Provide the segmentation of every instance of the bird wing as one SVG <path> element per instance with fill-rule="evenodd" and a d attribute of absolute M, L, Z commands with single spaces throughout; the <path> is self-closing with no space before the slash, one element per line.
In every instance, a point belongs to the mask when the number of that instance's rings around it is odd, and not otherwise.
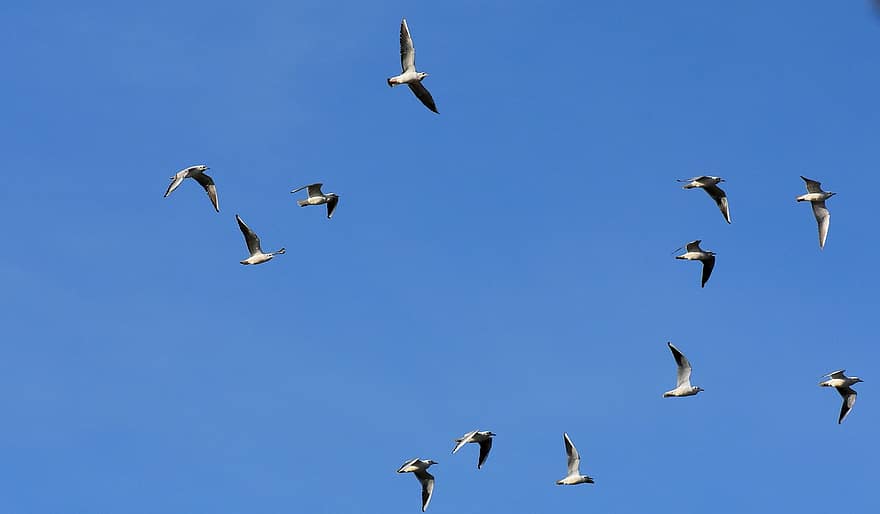
<path fill-rule="evenodd" d="M 478 469 L 482 469 L 481 468 L 488 456 L 492 446 L 492 439 L 491 437 L 479 443 L 480 449 L 478 464 Z"/>
<path fill-rule="evenodd" d="M 701 252 L 703 251 L 700 247 L 701 240 L 696 240 L 686 244 L 685 248 L 687 252 Z"/>
<path fill-rule="evenodd" d="M 580 475 L 579 469 L 580 457 L 578 452 L 566 432 L 564 434 L 564 439 L 565 447 L 568 459 L 567 458 L 568 475 Z"/>
<path fill-rule="evenodd" d="M 321 191 L 322 183 L 314 183 L 307 186 L 308 192 L 309 197 L 323 196 L 323 192 Z"/>
<path fill-rule="evenodd" d="M 412 39 L 405 18 L 401 21 L 400 36 L 400 51 L 402 72 L 415 71 L 415 52 Z"/>
<path fill-rule="evenodd" d="M 256 233 L 249 228 L 237 214 L 236 219 L 238 223 L 239 227 L 243 234 L 249 251 L 252 256 L 256 254 L 262 253 L 260 244 L 260 240 Z"/>
<path fill-rule="evenodd" d="M 203 173 L 198 173 L 192 177 L 204 188 L 210 199 L 216 211 L 219 212 L 218 198 L 215 183 L 211 177 Z"/>
<path fill-rule="evenodd" d="M 820 248 L 824 248 L 830 223 L 830 214 L 825 204 L 825 201 L 811 201 L 813 211 L 818 225 L 819 240 Z"/>
<path fill-rule="evenodd" d="M 434 101 L 428 90 L 423 86 L 421 82 L 416 82 L 412 83 L 408 83 L 408 86 L 418 99 L 430 110 L 439 114 Z"/>
<path fill-rule="evenodd" d="M 425 512 L 430 502 L 434 487 L 434 476 L 423 469 L 413 472 L 421 484 L 422 486 L 422 512 Z"/>
<path fill-rule="evenodd" d="M 175 174 L 164 195 L 165 198 L 172 193 L 176 188 L 178 188 L 185 178 L 186 177 L 185 170 L 176 174 Z"/>
<path fill-rule="evenodd" d="M 827 374 L 822 376 L 825 377 L 829 377 L 833 379 L 841 379 L 846 378 L 845 375 L 845 369 L 841 369 Z"/>
<path fill-rule="evenodd" d="M 843 400 L 838 422 L 840 424 L 848 415 L 855 403 L 857 395 L 856 391 L 849 387 L 843 387 L 839 388 L 836 388 L 839 394 L 842 396 Z"/>
<path fill-rule="evenodd" d="M 705 176 L 697 176 L 699 177 L 694 177 L 687 179 L 677 179 L 677 182 L 684 183 L 688 183 L 697 181 L 701 181 L 703 179 L 708 178 Z"/>
<path fill-rule="evenodd" d="M 808 193 L 818 193 L 822 192 L 821 186 L 820 182 L 809 179 L 803 176 L 799 177 L 805 181 L 806 187 Z"/>
<path fill-rule="evenodd" d="M 331 219 L 334 211 L 339 200 L 338 196 L 332 196 L 327 202 L 327 219 Z"/>
<path fill-rule="evenodd" d="M 691 366 L 688 360 L 681 351 L 676 348 L 671 342 L 667 342 L 668 345 L 673 355 L 677 365 L 677 387 L 684 385 L 690 386 Z"/>
<path fill-rule="evenodd" d="M 403 470 L 412 465 L 420 459 L 418 457 L 409 460 L 404 463 L 397 471 L 397 473 L 404 473 L 407 472 Z"/>
<path fill-rule="evenodd" d="M 714 268 L 715 262 L 715 256 L 711 254 L 708 258 L 702 261 L 703 265 L 701 281 L 701 287 L 704 287 L 710 276 Z"/>
<path fill-rule="evenodd" d="M 730 218 L 728 202 L 725 192 L 715 184 L 706 186 L 703 188 L 716 203 L 727 222 L 730 223 Z"/>
<path fill-rule="evenodd" d="M 452 451 L 452 454 L 454 454 L 466 444 L 472 441 L 473 438 L 477 432 L 477 430 L 465 434 L 461 438 L 456 440 L 457 444 Z"/>

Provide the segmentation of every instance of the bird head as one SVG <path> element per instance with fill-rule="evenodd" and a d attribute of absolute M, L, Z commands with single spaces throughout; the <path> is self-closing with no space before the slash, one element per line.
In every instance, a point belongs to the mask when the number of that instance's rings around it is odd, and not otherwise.
<path fill-rule="evenodd" d="M 695 387 L 694 389 L 696 393 L 704 391 L 704 389 L 700 387 Z"/>
<path fill-rule="evenodd" d="M 487 434 L 487 436 L 491 437 L 495 437 L 496 435 L 496 434 L 490 431 Z"/>
<path fill-rule="evenodd" d="M 857 377 L 849 377 L 856 382 L 863 382 L 863 380 L 861 378 Z"/>
<path fill-rule="evenodd" d="M 429 466 L 434 465 L 439 463 L 433 460 L 429 460 L 427 461 L 426 462 L 427 466 Z"/>
<path fill-rule="evenodd" d="M 419 81 L 420 81 L 427 77 L 429 74 L 425 72 L 418 72 L 417 76 Z"/>

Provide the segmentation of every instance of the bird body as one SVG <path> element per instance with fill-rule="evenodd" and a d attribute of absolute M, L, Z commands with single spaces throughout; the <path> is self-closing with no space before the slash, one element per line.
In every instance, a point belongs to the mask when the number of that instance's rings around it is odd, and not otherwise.
<path fill-rule="evenodd" d="M 269 253 L 264 253 L 261 248 L 260 240 L 256 233 L 251 230 L 236 213 L 236 219 L 245 239 L 246 244 L 250 253 L 249 257 L 240 261 L 240 264 L 247 265 L 254 265 L 263 263 L 269 261 L 276 255 L 283 254 L 286 252 L 285 248 Z"/>
<path fill-rule="evenodd" d="M 821 190 L 821 183 L 817 181 L 801 176 L 805 183 L 807 193 L 796 197 L 797 202 L 807 201 L 811 203 L 812 209 L 817 222 L 820 249 L 824 249 L 825 242 L 830 224 L 830 213 L 826 206 L 825 201 L 836 194 L 835 192 L 829 192 Z"/>
<path fill-rule="evenodd" d="M 692 386 L 690 382 L 691 366 L 688 360 L 681 351 L 676 348 L 670 341 L 667 344 L 676 362 L 677 368 L 677 385 L 675 389 L 665 392 L 662 397 L 682 397 L 695 395 L 704 390 L 699 387 Z"/>
<path fill-rule="evenodd" d="M 219 212 L 219 203 L 215 184 L 212 178 L 203 172 L 210 168 L 205 165 L 194 165 L 180 171 L 170 178 L 171 181 L 163 197 L 168 197 L 171 193 L 181 185 L 186 178 L 191 178 L 198 182 L 205 190 L 216 212 Z"/>
<path fill-rule="evenodd" d="M 476 430 L 463 435 L 461 438 L 455 439 L 456 445 L 451 452 L 454 454 L 466 444 L 471 443 L 478 443 L 480 447 L 480 451 L 478 461 L 478 469 L 482 469 L 481 468 L 487 458 L 492 446 L 492 438 L 496 435 L 490 431 L 478 431 Z"/>
<path fill-rule="evenodd" d="M 405 17 L 401 22 L 400 33 L 400 52 L 402 73 L 396 76 L 387 79 L 388 85 L 392 87 L 399 85 L 406 84 L 420 101 L 431 111 L 438 113 L 434 100 L 430 93 L 422 84 L 422 80 L 428 76 L 428 73 L 417 71 L 415 65 L 415 50 L 412 40 Z"/>
<path fill-rule="evenodd" d="M 555 482 L 558 485 L 575 485 L 587 483 L 593 484 L 594 480 L 590 477 L 585 475 L 581 475 L 579 470 L 580 458 L 579 453 L 569 437 L 567 433 L 563 433 L 564 441 L 567 457 L 567 468 L 568 472 L 567 476 Z"/>
<path fill-rule="evenodd" d="M 689 243 L 685 246 L 685 253 L 675 257 L 676 259 L 687 260 L 697 260 L 702 262 L 703 266 L 703 270 L 701 280 L 701 287 L 704 287 L 709 278 L 710 277 L 715 264 L 715 253 L 710 251 L 706 251 L 700 248 L 701 240 L 696 240 Z"/>
<path fill-rule="evenodd" d="M 405 462 L 397 471 L 397 473 L 405 473 L 412 472 L 416 476 L 422 487 L 422 512 L 425 512 L 430 502 L 432 495 L 435 481 L 434 476 L 426 471 L 432 465 L 437 464 L 437 462 L 432 460 L 422 460 L 418 458 L 414 458 Z"/>
<path fill-rule="evenodd" d="M 819 383 L 820 386 L 827 387 L 831 387 L 835 388 L 843 400 L 839 417 L 838 424 L 842 423 L 849 413 L 854 405 L 857 395 L 856 391 L 851 388 L 852 385 L 864 381 L 858 377 L 847 377 L 843 369 L 824 375 L 830 379 Z"/>

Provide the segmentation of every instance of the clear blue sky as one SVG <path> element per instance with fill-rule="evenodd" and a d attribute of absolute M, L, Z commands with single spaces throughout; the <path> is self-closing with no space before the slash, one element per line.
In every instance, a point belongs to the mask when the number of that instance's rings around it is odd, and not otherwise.
<path fill-rule="evenodd" d="M 404 460 L 417 456 L 438 460 L 432 514 L 570 512 L 640 513 L 877 511 L 879 396 L 876 198 L 880 24 L 868 1 L 489 2 L 318 2 L 7 2 L 0 6 L 0 44 L 3 48 L 0 213 L 6 221 L 0 292 L 0 513 L 418 513 L 420 488 L 413 477 L 393 473 Z M 388 88 L 384 79 L 399 72 L 398 26 L 405 15 L 440 115 L 430 114 L 406 88 Z M 804 192 L 802 174 L 839 193 L 827 203 L 833 215 L 826 249 L 820 253 L 812 211 L 793 199 Z M 853 413 L 838 426 L 839 395 L 816 386 L 822 374 L 840 368 L 866 379 Z M 726 177 L 733 224 L 728 226 L 704 192 L 681 190 L 675 179 L 708 173 Z M 163 200 L 171 174 L 198 162 L 208 164 L 219 189 L 220 215 L 192 180 Z M 662 399 L 676 378 L 667 340 L 675 342 L 694 364 L 693 382 L 706 390 L 695 398 Z M 288 253 L 262 266 L 242 267 L 246 250 L 233 216 L 239 212 L 269 248 L 287 247 Z M 299 209 L 289 190 L 315 180 L 342 196 L 332 222 L 321 208 Z M 596 485 L 564 488 L 552 484 L 566 473 L 562 431 L 571 434 Z M 699 288 L 699 265 L 674 260 L 670 251 L 695 238 L 719 255 L 707 288 Z M 492 454 L 479 472 L 475 446 L 450 456 L 454 438 L 477 427 L 498 433 Z"/>

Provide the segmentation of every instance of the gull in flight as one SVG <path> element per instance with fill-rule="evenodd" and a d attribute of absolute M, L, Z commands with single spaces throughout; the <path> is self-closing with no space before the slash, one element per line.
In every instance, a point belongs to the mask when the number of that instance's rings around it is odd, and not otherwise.
<path fill-rule="evenodd" d="M 699 176 L 685 180 L 678 180 L 678 182 L 686 182 L 682 189 L 701 188 L 714 200 L 728 224 L 731 224 L 728 201 L 726 194 L 717 184 L 726 181 L 722 178 L 713 176 Z"/>
<path fill-rule="evenodd" d="M 247 259 L 239 262 L 244 265 L 254 265 L 263 263 L 272 259 L 276 255 L 286 253 L 285 247 L 275 252 L 264 253 L 261 248 L 260 240 L 256 233 L 251 230 L 236 213 L 236 219 L 245 239 L 250 255 Z"/>
<path fill-rule="evenodd" d="M 296 193 L 307 188 L 308 198 L 304 200 L 298 200 L 297 202 L 300 207 L 325 204 L 327 205 L 327 218 L 331 219 L 339 199 L 339 195 L 335 193 L 328 193 L 324 194 L 321 190 L 322 183 L 313 183 L 293 190 L 291 193 Z"/>
<path fill-rule="evenodd" d="M 669 341 L 667 344 L 673 355 L 677 365 L 677 387 L 664 393 L 662 397 L 679 397 L 695 395 L 704 390 L 699 387 L 692 386 L 690 382 L 691 366 L 687 358 Z"/>
<path fill-rule="evenodd" d="M 413 472 L 420 483 L 422 487 L 422 512 L 425 512 L 430 502 L 434 487 L 434 476 L 427 472 L 427 468 L 437 463 L 436 461 L 430 460 L 425 461 L 418 458 L 414 458 L 404 463 L 396 472 L 401 473 Z"/>
<path fill-rule="evenodd" d="M 576 485 L 586 483 L 594 484 L 594 480 L 590 476 L 581 475 L 579 470 L 580 458 L 579 454 L 566 432 L 564 435 L 564 442 L 567 455 L 567 463 L 568 473 L 566 477 L 556 482 L 557 485 Z"/>
<path fill-rule="evenodd" d="M 209 197 L 212 204 L 217 212 L 219 212 L 218 198 L 215 184 L 212 178 L 203 172 L 209 168 L 205 165 L 194 165 L 180 171 L 171 177 L 171 182 L 163 197 L 167 197 L 187 178 L 192 178 L 198 182 L 205 190 Z"/>
<path fill-rule="evenodd" d="M 819 383 L 820 386 L 827 387 L 834 387 L 841 396 L 843 400 L 839 417 L 838 424 L 841 424 L 851 410 L 856 400 L 857 393 L 850 386 L 864 381 L 858 377 L 848 377 L 844 375 L 845 370 L 839 370 L 823 376 L 830 378 L 827 380 Z"/>
<path fill-rule="evenodd" d="M 402 70 L 401 74 L 387 79 L 388 85 L 392 87 L 396 85 L 407 84 L 416 97 L 429 109 L 434 112 L 438 113 L 435 103 L 431 95 L 421 82 L 424 78 L 428 76 L 428 73 L 416 71 L 415 62 L 415 52 L 412 39 L 410 35 L 405 17 L 401 22 L 400 35 L 400 50 Z"/>
<path fill-rule="evenodd" d="M 715 253 L 710 251 L 703 251 L 700 247 L 701 240 L 696 240 L 689 243 L 685 246 L 686 253 L 675 257 L 676 259 L 691 260 L 698 260 L 703 262 L 703 268 L 701 282 L 701 287 L 704 287 L 711 274 L 715 264 Z"/>
<path fill-rule="evenodd" d="M 826 240 L 830 222 L 830 214 L 824 203 L 827 199 L 836 194 L 835 192 L 826 192 L 821 189 L 821 183 L 802 176 L 801 177 L 806 183 L 807 194 L 796 197 L 796 202 L 806 201 L 810 201 L 818 226 L 820 249 L 823 249 Z"/>
<path fill-rule="evenodd" d="M 492 446 L 492 438 L 496 435 L 490 431 L 478 431 L 477 430 L 464 434 L 460 439 L 455 439 L 456 445 L 451 452 L 454 454 L 466 444 L 469 443 L 478 443 L 480 448 L 478 463 L 478 469 L 482 469 L 481 468 L 487 458 Z"/>

